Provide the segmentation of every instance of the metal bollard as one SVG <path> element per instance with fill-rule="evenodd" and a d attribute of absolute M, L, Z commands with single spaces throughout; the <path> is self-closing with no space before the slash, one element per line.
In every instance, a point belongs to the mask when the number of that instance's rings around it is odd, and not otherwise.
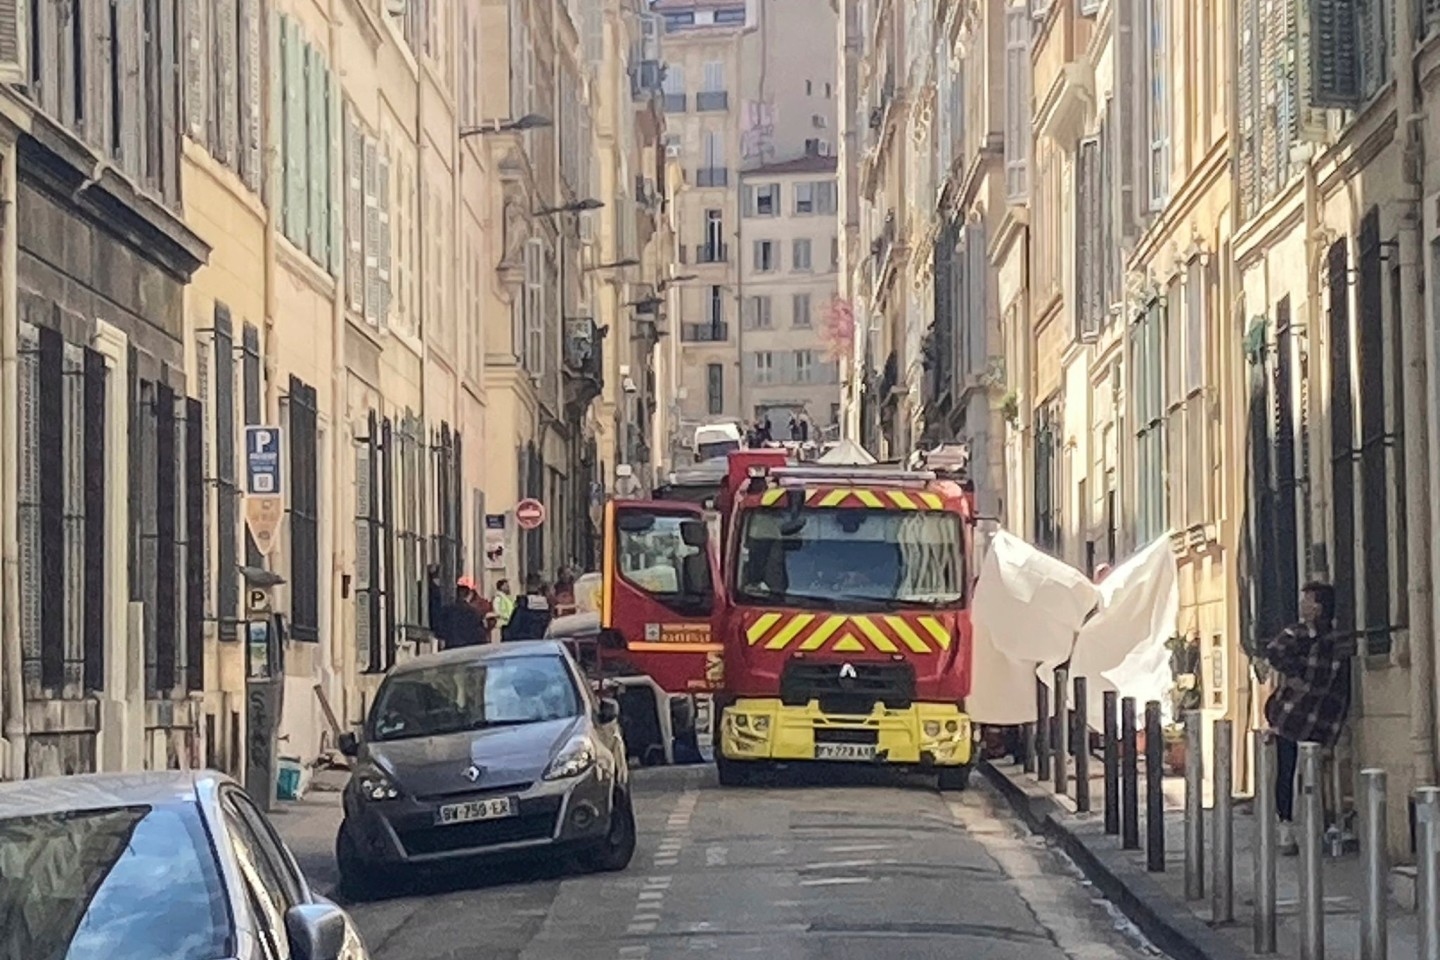
<path fill-rule="evenodd" d="M 1077 677 L 1073 679 L 1074 697 L 1074 705 L 1072 731 L 1071 737 L 1074 742 L 1075 767 L 1075 798 L 1077 813 L 1091 813 L 1091 798 L 1089 766 L 1090 759 L 1088 717 L 1088 692 L 1086 677 Z"/>
<path fill-rule="evenodd" d="M 1122 763 L 1121 784 L 1122 806 L 1122 849 L 1135 850 L 1140 849 L 1139 828 L 1139 787 L 1136 700 L 1132 697 L 1125 697 L 1121 702 L 1121 745 Z"/>
<path fill-rule="evenodd" d="M 1184 718 L 1184 732 L 1186 749 L 1185 762 L 1185 830 L 1184 887 L 1187 900 L 1201 900 L 1205 895 L 1204 822 L 1203 785 L 1203 715 L 1198 711 L 1188 711 Z"/>
<path fill-rule="evenodd" d="M 1385 769 L 1370 768 L 1361 771 L 1361 854 L 1363 858 L 1364 896 L 1361 911 L 1361 960 L 1388 960 L 1388 887 L 1387 810 L 1386 806 L 1387 776 Z"/>
<path fill-rule="evenodd" d="M 1256 769 L 1255 798 L 1255 820 L 1257 835 L 1254 847 L 1254 949 L 1257 954 L 1273 954 L 1277 952 L 1277 864 L 1278 830 L 1275 785 L 1277 774 L 1277 748 L 1274 734 L 1267 730 L 1257 730 L 1253 732 Z"/>
<path fill-rule="evenodd" d="M 1301 960 L 1325 960 L 1323 864 L 1324 810 L 1323 806 L 1322 747 L 1318 742 L 1304 742 L 1299 745 L 1300 788 L 1299 792 L 1300 820 L 1300 864 Z"/>
<path fill-rule="evenodd" d="M 1234 861 L 1233 798 L 1233 722 L 1228 719 L 1217 719 L 1213 727 L 1213 817 L 1211 896 L 1212 894 L 1212 923 L 1231 923 L 1234 919 Z"/>
<path fill-rule="evenodd" d="M 1037 721 L 1035 727 L 1035 748 L 1036 758 L 1035 771 L 1037 779 L 1042 782 L 1050 778 L 1051 741 L 1049 733 L 1050 721 L 1048 688 L 1037 679 L 1036 688 Z"/>
<path fill-rule="evenodd" d="M 1067 794 L 1068 786 L 1071 731 L 1069 722 L 1068 671 L 1063 668 L 1057 668 L 1054 672 L 1054 725 L 1055 735 L 1053 756 L 1054 792 L 1058 795 Z"/>
<path fill-rule="evenodd" d="M 1419 939 L 1418 960 L 1440 960 L 1440 788 L 1426 786 L 1415 791 L 1416 844 L 1417 848 L 1417 892 Z"/>
<path fill-rule="evenodd" d="M 1117 722 L 1118 693 L 1110 690 L 1103 693 L 1103 730 L 1104 814 L 1105 833 L 1112 836 L 1120 833 L 1120 803 L 1119 748 Z"/>
<path fill-rule="evenodd" d="M 1022 770 L 1029 775 L 1035 773 L 1036 733 L 1036 724 L 1032 723 L 1022 724 L 1021 730 L 1023 755 L 1022 760 Z"/>
<path fill-rule="evenodd" d="M 1148 701 L 1145 708 L 1146 752 L 1146 793 L 1147 869 L 1151 872 L 1164 872 L 1166 868 L 1163 778 L 1163 733 L 1161 719 L 1161 704 L 1157 701 Z"/>

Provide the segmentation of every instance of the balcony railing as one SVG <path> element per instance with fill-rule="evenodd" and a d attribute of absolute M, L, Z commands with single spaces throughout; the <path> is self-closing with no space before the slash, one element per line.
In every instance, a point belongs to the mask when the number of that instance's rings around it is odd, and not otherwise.
<path fill-rule="evenodd" d="M 728 187 L 728 168 L 720 167 L 718 168 L 699 168 L 696 172 L 696 186 L 701 187 Z"/>
<path fill-rule="evenodd" d="M 683 113 L 687 111 L 688 107 L 688 95 L 683 93 L 665 93 L 663 101 L 664 110 L 668 113 Z"/>
<path fill-rule="evenodd" d="M 718 244 L 696 244 L 695 249 L 695 264 L 719 264 L 728 262 L 728 246 L 722 242 Z"/>
<path fill-rule="evenodd" d="M 729 341 L 729 324 L 724 321 L 708 323 L 686 323 L 682 325 L 682 342 L 697 343 L 717 343 Z"/>
<path fill-rule="evenodd" d="M 712 112 L 728 110 L 728 91 L 699 91 L 696 95 L 696 112 Z"/>

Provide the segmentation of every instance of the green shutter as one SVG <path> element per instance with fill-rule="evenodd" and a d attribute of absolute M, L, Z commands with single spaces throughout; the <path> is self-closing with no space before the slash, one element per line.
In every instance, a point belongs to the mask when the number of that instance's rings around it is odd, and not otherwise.
<path fill-rule="evenodd" d="M 325 205 L 325 157 L 323 140 L 325 128 L 322 66 L 318 49 L 308 44 L 305 49 L 306 71 L 306 91 L 307 192 L 308 214 L 307 248 L 312 259 L 319 264 L 328 265 L 328 211 Z"/>
<path fill-rule="evenodd" d="M 326 65 L 323 69 L 322 77 L 323 117 L 324 121 L 322 143 L 325 203 L 326 245 L 326 265 L 331 276 L 338 277 L 340 273 L 340 261 L 343 254 L 342 211 L 340 201 L 344 194 L 335 191 L 339 174 L 338 152 L 334 135 L 339 129 L 339 113 L 334 84 L 335 79 Z"/>
<path fill-rule="evenodd" d="M 308 157 L 306 123 L 305 65 L 307 57 L 299 26 L 295 21 L 290 20 L 286 30 L 286 55 L 285 72 L 286 100 L 286 171 L 287 201 L 286 232 L 291 242 L 301 249 L 307 249 L 308 231 L 308 197 L 306 187 L 308 175 Z"/>

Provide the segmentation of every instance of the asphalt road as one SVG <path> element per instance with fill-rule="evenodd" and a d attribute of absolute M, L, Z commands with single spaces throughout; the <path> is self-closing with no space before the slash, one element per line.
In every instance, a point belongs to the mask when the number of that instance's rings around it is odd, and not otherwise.
<path fill-rule="evenodd" d="M 736 960 L 753 957 L 769 960 L 1128 960 L 1159 956 L 1125 927 L 1063 858 L 1023 832 L 984 784 L 962 794 L 939 795 L 929 784 L 888 781 L 781 785 L 763 789 L 721 790 L 711 768 L 671 768 L 636 773 L 641 846 L 629 871 L 617 875 L 579 876 L 553 864 L 497 875 L 425 882 L 403 897 L 350 907 L 376 960 Z M 333 885 L 334 871 L 327 847 L 334 828 L 323 815 L 281 826 L 320 889 Z"/>

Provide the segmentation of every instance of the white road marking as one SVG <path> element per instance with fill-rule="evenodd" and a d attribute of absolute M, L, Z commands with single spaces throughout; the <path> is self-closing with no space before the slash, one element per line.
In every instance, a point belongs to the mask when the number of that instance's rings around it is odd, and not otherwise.
<path fill-rule="evenodd" d="M 816 878 L 801 880 L 799 885 L 810 887 L 869 884 L 873 882 L 870 878 L 858 877 L 830 877 L 828 878 Z"/>
<path fill-rule="evenodd" d="M 890 845 L 886 844 L 858 844 L 826 847 L 826 852 L 838 854 L 870 852 L 891 849 Z"/>
<path fill-rule="evenodd" d="M 859 860 L 814 863 L 801 865 L 799 869 L 805 871 L 814 871 L 844 869 L 852 869 L 880 865 L 882 861 L 871 859 Z M 892 863 L 897 862 L 892 860 L 883 862 Z"/>

